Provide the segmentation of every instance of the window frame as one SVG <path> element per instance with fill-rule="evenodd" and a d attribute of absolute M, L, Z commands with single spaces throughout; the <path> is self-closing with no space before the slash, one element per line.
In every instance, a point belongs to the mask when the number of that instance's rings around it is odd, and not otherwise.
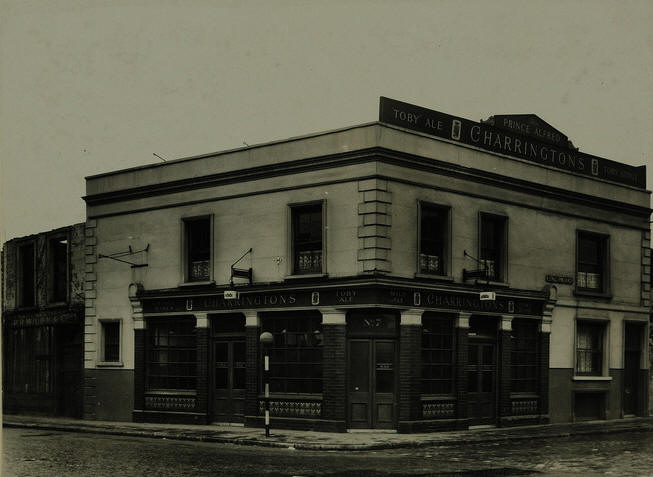
<path fill-rule="evenodd" d="M 453 280 L 452 271 L 451 249 L 452 225 L 452 219 L 451 206 L 422 200 L 417 200 L 417 236 L 416 259 L 416 277 L 425 278 Z M 437 209 L 438 211 L 443 213 L 443 222 L 446 228 L 443 233 L 442 242 L 442 252 L 441 263 L 442 273 L 433 273 L 421 269 L 421 258 L 423 246 L 422 227 L 422 220 L 424 213 L 424 209 Z"/>
<path fill-rule="evenodd" d="M 17 277 L 16 290 L 16 302 L 17 308 L 34 308 L 38 306 L 37 297 L 37 262 L 36 257 L 37 245 L 35 240 L 26 240 L 16 244 L 16 272 Z M 32 247 L 32 302 L 28 304 L 25 304 L 24 276 L 22 248 L 23 249 L 27 247 Z"/>
<path fill-rule="evenodd" d="M 420 343 L 420 392 L 422 397 L 437 396 L 453 396 L 456 391 L 456 317 L 451 314 L 446 314 L 426 312 L 422 318 L 421 336 Z M 425 335 L 428 334 L 438 336 L 449 336 L 451 340 L 450 347 L 425 347 Z M 428 322 L 442 322 L 449 321 L 451 326 L 451 334 L 439 333 L 426 333 L 425 328 Z M 425 352 L 437 352 L 440 351 L 450 351 L 450 363 L 435 363 L 431 361 L 427 363 L 424 357 Z M 425 377 L 425 366 L 444 368 L 448 367 L 452 375 L 448 378 L 439 378 L 431 376 Z M 433 383 L 437 381 L 441 382 L 448 381 L 450 386 L 450 391 L 445 393 L 439 393 L 425 392 L 428 383 Z"/>
<path fill-rule="evenodd" d="M 271 366 L 269 379 L 270 385 L 270 393 L 279 396 L 321 396 L 324 391 L 324 331 L 321 314 L 312 312 L 289 314 L 278 314 L 273 312 L 262 316 L 261 331 L 273 333 L 274 341 L 268 348 Z M 302 366 L 310 366 L 314 370 L 319 365 L 319 377 L 299 374 Z M 302 350 L 312 353 L 319 351 L 319 362 L 315 360 L 308 362 L 300 356 Z M 285 321 L 287 325 L 297 325 L 296 328 L 308 328 L 312 325 L 314 331 L 281 329 Z M 297 351 L 296 362 L 287 359 L 293 351 Z M 288 390 L 291 388 L 290 381 L 295 381 L 300 390 Z M 259 385 L 262 385 L 263 371 L 261 367 L 259 375 Z M 262 344 L 258 344 L 261 355 L 265 355 L 265 350 Z M 300 345 L 302 334 L 306 340 L 306 346 Z M 287 358 L 282 362 L 279 358 L 282 354 Z M 307 385 L 310 390 L 302 389 L 302 385 Z M 312 389 L 317 381 L 317 392 Z M 311 342 L 307 343 L 309 334 Z M 279 383 L 282 389 L 276 388 Z"/>
<path fill-rule="evenodd" d="M 113 366 L 114 367 L 123 367 L 123 355 L 124 341 L 122 338 L 123 329 L 122 318 L 103 318 L 98 320 L 100 331 L 100 340 L 99 359 L 97 365 L 103 367 Z M 106 330 L 104 326 L 108 324 L 118 324 L 118 359 L 111 361 L 106 359 Z"/>
<path fill-rule="evenodd" d="M 595 379 L 608 378 L 609 366 L 608 358 L 609 358 L 608 336 L 609 330 L 609 321 L 605 320 L 599 320 L 580 318 L 575 321 L 574 352 L 574 366 L 573 371 L 575 379 Z M 599 329 L 601 334 L 599 338 L 600 350 L 600 370 L 596 371 L 579 371 L 579 343 L 580 333 L 579 328 L 582 326 L 588 326 L 595 329 Z M 591 349 L 587 350 L 591 353 Z"/>
<path fill-rule="evenodd" d="M 47 274 L 48 278 L 47 299 L 49 305 L 64 304 L 70 302 L 70 255 L 71 251 L 70 236 L 67 232 L 62 234 L 54 234 L 46 236 L 47 244 L 48 267 Z M 53 241 L 61 240 L 66 239 L 66 261 L 65 272 L 66 288 L 64 300 L 57 300 L 54 296 L 55 273 L 54 250 L 52 244 Z"/>
<path fill-rule="evenodd" d="M 288 204 L 288 255 L 290 258 L 288 261 L 288 274 L 287 278 L 299 277 L 304 278 L 314 276 L 326 276 L 327 272 L 327 203 L 326 199 L 294 203 Z M 296 269 L 296 256 L 295 233 L 296 211 L 300 209 L 318 206 L 319 205 L 321 209 L 321 267 L 320 271 L 312 271 L 302 272 Z"/>
<path fill-rule="evenodd" d="M 496 262 L 499 262 L 499 276 L 486 277 L 487 282 L 491 283 L 508 284 L 508 278 L 509 232 L 509 219 L 507 215 L 481 211 L 478 216 L 478 253 L 479 267 L 483 267 L 483 249 L 483 222 L 488 219 L 498 223 L 502 223 L 502 229 L 501 246 L 499 250 L 500 256 Z"/>
<path fill-rule="evenodd" d="M 586 230 L 576 229 L 576 246 L 574 288 L 574 295 L 585 295 L 589 296 L 610 298 L 611 293 L 610 280 L 610 236 L 606 234 L 598 233 Z M 580 287 L 578 278 L 580 273 L 588 273 L 580 270 L 581 262 L 580 264 L 581 237 L 591 237 L 599 241 L 599 253 L 601 280 L 601 287 L 597 289 L 585 287 Z"/>
<path fill-rule="evenodd" d="M 197 329 L 195 321 L 193 317 L 185 316 L 166 316 L 147 320 L 146 330 L 145 357 L 145 388 L 146 392 L 196 392 L 198 379 L 197 366 L 198 351 L 197 340 Z M 192 335 L 194 338 L 194 347 L 183 346 L 157 345 L 153 344 L 155 337 L 153 334 L 157 326 L 178 326 L 182 321 L 187 326 L 192 324 L 191 330 L 191 334 L 180 334 L 176 335 L 187 337 Z M 191 361 L 170 361 L 170 359 L 164 363 L 167 365 L 176 365 L 185 364 L 193 373 L 183 375 L 177 374 L 172 374 L 169 372 L 157 374 L 152 373 L 152 365 L 161 364 L 161 361 L 153 361 L 150 354 L 158 350 L 165 350 L 167 355 L 170 356 L 171 351 L 181 352 L 179 351 L 194 353 L 195 360 Z M 184 387 L 159 387 L 151 385 L 153 376 L 161 380 L 180 379 L 178 378 L 187 379 L 194 382 L 194 386 Z"/>
<path fill-rule="evenodd" d="M 202 215 L 183 217 L 181 219 L 181 283 L 183 285 L 191 285 L 214 284 L 214 265 L 215 261 L 214 248 L 214 214 L 204 214 Z M 189 231 L 188 226 L 189 223 L 203 220 L 208 220 L 209 234 L 209 275 L 207 280 L 191 280 L 190 273 L 190 252 L 188 240 Z"/>
<path fill-rule="evenodd" d="M 534 395 L 539 395 L 540 391 L 540 368 L 539 363 L 541 351 L 539 341 L 541 322 L 533 319 L 516 317 L 512 320 L 511 331 L 511 357 L 510 367 L 511 385 L 510 383 L 511 394 Z M 531 327 L 532 336 L 522 337 L 523 341 L 531 341 L 530 346 L 525 346 L 521 348 L 516 348 L 515 343 L 520 343 L 520 339 L 516 334 L 516 330 L 523 326 L 526 327 Z M 533 376 L 527 379 L 522 377 L 516 377 L 515 369 L 531 369 Z M 517 383 L 531 382 L 533 389 L 522 389 Z M 523 355 L 529 356 L 532 360 L 531 363 L 524 364 Z"/>

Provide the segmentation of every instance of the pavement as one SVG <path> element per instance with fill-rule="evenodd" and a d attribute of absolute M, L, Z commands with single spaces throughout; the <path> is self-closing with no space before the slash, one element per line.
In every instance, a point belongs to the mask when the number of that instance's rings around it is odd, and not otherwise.
<path fill-rule="evenodd" d="M 493 442 L 540 439 L 636 431 L 653 431 L 653 417 L 633 418 L 614 420 L 513 427 L 509 428 L 483 428 L 460 431 L 402 434 L 391 431 L 366 430 L 361 432 L 333 433 L 306 431 L 280 430 L 271 429 L 270 437 L 265 437 L 264 429 L 230 425 L 189 425 L 98 421 L 64 418 L 11 415 L 4 414 L 3 427 L 62 431 L 189 441 L 209 442 L 309 450 L 337 451 L 368 450 L 438 446 L 449 446 Z"/>

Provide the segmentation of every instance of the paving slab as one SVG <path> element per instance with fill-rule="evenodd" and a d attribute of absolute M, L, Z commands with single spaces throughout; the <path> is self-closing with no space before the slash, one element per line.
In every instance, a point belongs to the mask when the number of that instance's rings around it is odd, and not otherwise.
<path fill-rule="evenodd" d="M 461 445 L 487 442 L 540 439 L 580 435 L 635 431 L 653 431 L 653 417 L 634 418 L 606 421 L 598 421 L 503 428 L 488 428 L 459 431 L 406 434 L 379 431 L 332 433 L 308 431 L 276 430 L 272 429 L 270 437 L 266 438 L 262 428 L 224 425 L 193 425 L 95 421 L 76 419 L 4 414 L 3 427 L 24 428 L 155 438 L 164 439 L 289 448 L 300 450 L 374 450 L 379 449 Z"/>

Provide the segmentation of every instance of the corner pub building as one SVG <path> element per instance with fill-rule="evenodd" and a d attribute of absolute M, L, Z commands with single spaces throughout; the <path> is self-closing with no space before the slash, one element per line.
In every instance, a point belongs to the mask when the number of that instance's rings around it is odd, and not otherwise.
<path fill-rule="evenodd" d="M 85 360 L 84 418 L 187 423 L 242 423 L 246 426 L 263 426 L 264 394 L 262 332 L 271 332 L 275 341 L 269 346 L 271 427 L 344 432 L 349 429 L 394 429 L 400 432 L 459 429 L 480 425 L 504 426 L 646 415 L 648 406 L 648 327 L 650 304 L 650 198 L 645 186 L 645 170 L 580 152 L 562 133 L 534 115 L 493 116 L 479 123 L 381 97 L 379 121 L 296 138 L 87 177 Z M 119 352 L 108 352 L 104 335 L 119 322 Z"/>

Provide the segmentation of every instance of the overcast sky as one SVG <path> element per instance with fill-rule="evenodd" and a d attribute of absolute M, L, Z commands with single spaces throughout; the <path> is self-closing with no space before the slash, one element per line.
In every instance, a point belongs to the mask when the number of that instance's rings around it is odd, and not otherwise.
<path fill-rule="evenodd" d="M 3 240 L 84 221 L 85 176 L 159 161 L 153 152 L 169 160 L 378 120 L 379 95 L 478 121 L 494 114 L 534 113 L 568 136 L 581 151 L 633 165 L 647 164 L 649 190 L 653 182 L 653 1 L 423 1 L 185 1 L 0 0 L 0 161 Z"/>

